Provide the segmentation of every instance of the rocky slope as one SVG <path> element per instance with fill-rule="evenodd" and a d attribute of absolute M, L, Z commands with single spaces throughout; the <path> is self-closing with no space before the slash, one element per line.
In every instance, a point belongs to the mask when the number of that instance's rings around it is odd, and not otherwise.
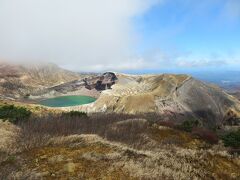
<path fill-rule="evenodd" d="M 128 113 L 132 114 L 157 112 L 163 115 L 166 120 L 171 119 L 185 120 L 188 119 L 198 119 L 200 122 L 209 126 L 220 126 L 225 123 L 226 124 L 237 125 L 240 121 L 240 102 L 234 97 L 229 95 L 219 88 L 212 85 L 208 85 L 189 76 L 185 75 L 173 75 L 169 74 L 157 75 L 143 75 L 135 76 L 131 75 L 117 74 L 118 79 L 115 85 L 110 89 L 103 91 L 97 101 L 89 105 L 77 106 L 79 107 L 64 108 L 67 110 L 77 110 L 91 112 L 107 112 Z"/>
<path fill-rule="evenodd" d="M 33 91 L 37 89 L 42 89 L 54 86 L 71 81 L 84 77 L 79 74 L 75 73 L 62 69 L 57 66 L 53 64 L 37 65 L 20 65 L 5 63 L 0 63 L 0 93 L 5 97 L 15 98 L 19 98 L 25 96 L 29 94 Z"/>
<path fill-rule="evenodd" d="M 90 96 L 98 98 L 100 94 L 103 90 L 111 89 L 112 85 L 114 85 L 117 80 L 117 78 L 115 74 L 110 72 L 106 72 L 106 73 L 98 75 L 98 74 L 83 77 L 76 80 L 65 83 L 55 86 L 48 88 L 32 91 L 30 94 L 30 99 L 48 98 L 53 97 L 59 96 L 74 95 L 83 95 Z"/>

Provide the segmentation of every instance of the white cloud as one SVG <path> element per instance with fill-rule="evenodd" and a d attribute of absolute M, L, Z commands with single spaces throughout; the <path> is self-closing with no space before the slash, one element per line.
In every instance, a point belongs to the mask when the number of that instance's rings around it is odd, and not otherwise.
<path fill-rule="evenodd" d="M 93 65 L 84 65 L 80 67 L 83 69 L 84 72 L 86 70 L 91 72 L 108 71 L 114 71 L 131 70 L 135 70 L 148 69 L 152 69 L 158 67 L 159 64 L 157 64 L 153 61 L 146 61 L 148 60 L 140 57 L 136 57 L 134 58 L 126 58 L 121 61 L 116 62 L 114 61 L 107 64 L 105 64 L 101 62 L 97 62 Z M 73 65 L 69 65 L 67 66 L 63 66 L 63 67 L 77 71 L 77 67 Z"/>
<path fill-rule="evenodd" d="M 93 71 L 112 70 L 119 71 L 123 70 L 152 69 L 171 67 L 197 67 L 212 66 L 220 64 L 239 64 L 239 58 L 222 57 L 221 59 L 207 55 L 199 57 L 185 52 L 179 52 L 172 49 L 165 51 L 159 50 L 134 56 L 134 51 L 138 35 L 134 28 L 132 20 L 135 16 L 142 15 L 158 2 L 171 2 L 168 0 L 0 0 L 0 60 L 3 59 L 14 61 L 54 62 L 64 67 L 78 71 Z M 204 14 L 208 15 L 211 9 L 218 3 L 224 3 L 224 15 L 232 20 L 239 20 L 240 16 L 240 0 L 205 0 L 197 2 L 194 0 L 175 0 L 180 4 L 187 9 L 187 19 L 190 17 L 201 16 Z"/>
<path fill-rule="evenodd" d="M 146 62 L 147 59 L 149 62 L 145 69 L 159 69 L 184 68 L 208 68 L 213 67 L 215 68 L 228 66 L 231 67 L 239 67 L 240 58 L 240 54 L 238 53 L 230 52 L 228 53 L 224 52 L 218 53 L 220 52 L 210 53 L 202 53 L 187 51 L 186 52 L 182 51 L 182 52 L 175 49 L 169 52 L 160 50 L 151 53 L 151 56 L 146 56 L 143 58 L 143 62 Z"/>
<path fill-rule="evenodd" d="M 132 18 L 145 12 L 156 3 L 160 0 L 66 0 L 0 0 L 0 59 L 14 60 L 17 61 L 24 60 L 42 62 L 42 61 L 53 62 L 68 67 L 74 67 L 75 70 L 88 70 L 95 69 L 100 70 L 117 67 L 119 69 L 124 68 L 136 68 L 142 66 L 145 62 L 128 58 L 132 53 L 135 41 L 137 37 L 133 27 Z"/>
<path fill-rule="evenodd" d="M 239 67 L 239 60 L 240 54 L 231 54 L 231 56 L 226 53 L 217 53 L 207 54 L 197 55 L 193 53 L 187 56 L 181 56 L 177 57 L 174 61 L 175 67 L 195 68 L 205 68 L 212 67 L 216 68 L 221 67 L 228 67 L 226 66 L 233 67 Z"/>

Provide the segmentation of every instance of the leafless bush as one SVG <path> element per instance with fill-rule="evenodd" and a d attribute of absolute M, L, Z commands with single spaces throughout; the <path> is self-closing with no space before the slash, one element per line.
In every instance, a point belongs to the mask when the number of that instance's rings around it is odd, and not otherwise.
<path fill-rule="evenodd" d="M 108 127 L 105 133 L 105 137 L 110 140 L 118 141 L 123 142 L 130 144 L 134 144 L 141 139 L 141 134 L 143 134 L 148 128 L 149 124 L 147 120 L 143 119 L 128 119 L 130 120 L 122 121 L 118 122 L 113 124 Z"/>
<path fill-rule="evenodd" d="M 81 117 L 74 117 L 59 115 L 53 115 L 49 114 L 42 117 L 35 117 L 25 122 L 22 122 L 17 125 L 21 127 L 21 132 L 19 138 L 19 145 L 25 149 L 30 149 L 36 147 L 47 145 L 49 139 L 53 137 L 62 136 L 66 136 L 76 134 L 96 134 L 108 139 L 118 141 L 129 143 L 133 143 L 133 141 L 138 141 L 141 133 L 143 133 L 147 128 L 148 124 L 151 124 L 149 119 L 148 121 L 139 117 L 146 117 L 142 115 L 135 115 L 113 114 L 93 114 L 89 117 L 85 116 Z"/>
<path fill-rule="evenodd" d="M 18 124 L 21 130 L 21 134 L 19 137 L 19 145 L 25 149 L 30 149 L 35 147 L 44 146 L 48 144 L 50 138 L 55 137 L 72 135 L 87 134 L 96 134 L 111 141 L 115 141 L 127 144 L 135 148 L 139 148 L 143 146 L 148 143 L 146 139 L 155 127 L 156 124 L 172 128 L 176 125 L 171 121 L 162 121 L 160 116 L 156 114 L 141 114 L 137 115 L 115 114 L 102 114 L 96 113 L 89 116 L 77 116 L 55 115 L 49 114 L 45 116 L 41 117 L 35 117 L 25 122 Z M 217 136 L 211 132 L 204 129 L 195 129 L 193 134 L 208 142 L 212 144 L 216 143 L 218 141 Z M 181 144 L 180 140 L 171 139 L 171 138 L 162 143 L 167 144 Z"/>

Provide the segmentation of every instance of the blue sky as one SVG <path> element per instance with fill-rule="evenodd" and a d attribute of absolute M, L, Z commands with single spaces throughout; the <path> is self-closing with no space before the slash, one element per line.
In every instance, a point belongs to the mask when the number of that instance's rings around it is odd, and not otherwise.
<path fill-rule="evenodd" d="M 113 71 L 152 72 L 176 70 L 181 71 L 217 70 L 236 69 L 240 69 L 240 0 L 135 0 L 66 0 L 0 0 L 0 60 L 19 62 L 50 62 L 55 63 L 67 69 L 78 71 Z"/>
<path fill-rule="evenodd" d="M 143 54 L 156 51 L 156 53 L 165 54 L 162 56 L 167 56 L 169 67 L 172 68 L 190 68 L 194 69 L 205 68 L 220 68 L 220 66 L 228 68 L 239 68 L 240 66 L 240 1 L 236 0 L 203 0 L 200 2 L 188 0 L 179 0 L 171 1 L 169 0 L 154 6 L 145 14 L 135 19 L 135 26 L 140 33 L 141 31 L 140 42 L 138 48 L 138 52 Z M 162 68 L 166 68 L 167 65 L 163 64 Z"/>

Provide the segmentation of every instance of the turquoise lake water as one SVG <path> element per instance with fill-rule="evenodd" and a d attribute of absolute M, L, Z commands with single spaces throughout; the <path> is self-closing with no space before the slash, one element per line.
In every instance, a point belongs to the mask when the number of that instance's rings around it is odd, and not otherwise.
<path fill-rule="evenodd" d="M 87 96 L 64 96 L 60 97 L 52 98 L 40 101 L 39 104 L 50 107 L 65 107 L 81 105 L 88 104 L 93 102 L 96 101 L 96 98 L 91 97 Z"/>

